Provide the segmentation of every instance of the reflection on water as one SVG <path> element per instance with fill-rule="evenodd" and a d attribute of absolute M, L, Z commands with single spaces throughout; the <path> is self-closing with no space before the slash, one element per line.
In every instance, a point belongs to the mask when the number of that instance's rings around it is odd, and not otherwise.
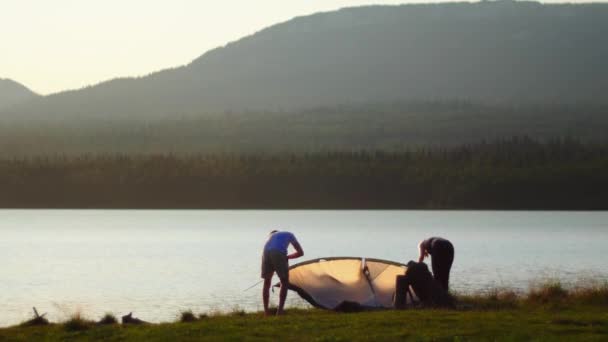
<path fill-rule="evenodd" d="M 301 260 L 330 256 L 364 256 L 406 262 L 417 257 L 417 244 L 421 239 L 435 235 L 444 236 L 454 242 L 456 253 L 450 286 L 459 291 L 473 291 L 496 287 L 527 288 L 531 282 L 553 277 L 568 282 L 583 278 L 607 279 L 608 265 L 603 258 L 608 240 L 608 212 L 518 212 L 462 211 L 206 211 L 0 210 L 0 283 L 2 287 L 0 294 L 0 325 L 4 326 L 17 323 L 29 317 L 32 305 L 49 314 L 50 320 L 60 320 L 78 311 L 91 318 L 99 318 L 105 311 L 121 315 L 134 310 L 134 315 L 150 321 L 174 320 L 181 310 L 190 309 L 196 312 L 229 311 L 234 309 L 261 310 L 260 286 L 244 291 L 259 280 L 259 259 L 262 246 L 270 229 L 288 229 L 296 234 L 307 254 Z M 306 305 L 291 292 L 288 305 Z"/>

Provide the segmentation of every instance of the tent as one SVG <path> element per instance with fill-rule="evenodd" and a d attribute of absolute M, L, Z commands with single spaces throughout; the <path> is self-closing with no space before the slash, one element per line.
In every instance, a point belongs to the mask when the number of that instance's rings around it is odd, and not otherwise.
<path fill-rule="evenodd" d="M 333 310 L 347 303 L 356 305 L 366 308 L 389 308 L 393 306 L 393 298 L 395 291 L 396 276 L 405 274 L 408 266 L 396 262 L 378 259 L 354 257 L 333 257 L 329 258 L 320 258 L 296 264 L 290 267 L 289 274 L 290 289 L 295 291 L 304 299 L 314 306 L 320 308 Z"/>

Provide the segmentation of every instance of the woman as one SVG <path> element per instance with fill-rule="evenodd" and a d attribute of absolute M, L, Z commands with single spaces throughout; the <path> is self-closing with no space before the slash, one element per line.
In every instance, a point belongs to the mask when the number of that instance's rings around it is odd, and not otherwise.
<path fill-rule="evenodd" d="M 419 247 L 419 251 L 420 253 L 418 262 L 422 262 L 427 256 L 431 255 L 432 270 L 434 279 L 442 286 L 445 291 L 448 291 L 450 269 L 452 265 L 454 257 L 454 248 L 451 242 L 446 239 L 439 237 L 432 237 L 420 242 Z"/>

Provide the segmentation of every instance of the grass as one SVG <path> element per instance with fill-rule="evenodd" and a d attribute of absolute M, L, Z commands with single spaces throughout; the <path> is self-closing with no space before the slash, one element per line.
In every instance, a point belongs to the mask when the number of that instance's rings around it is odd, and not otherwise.
<path fill-rule="evenodd" d="M 552 307 L 556 308 L 575 307 L 587 305 L 594 307 L 608 307 L 608 282 L 595 282 L 582 286 L 565 287 L 561 282 L 552 280 L 532 286 L 529 292 L 525 293 L 521 293 L 508 289 L 493 289 L 481 294 L 461 294 L 456 296 L 458 300 L 458 306 L 462 309 L 470 308 L 474 309 L 483 310 L 489 309 L 491 310 L 533 308 L 538 307 Z"/>
<path fill-rule="evenodd" d="M 368 312 L 345 314 L 316 310 L 288 310 L 286 316 L 265 318 L 259 313 L 255 313 L 238 316 L 231 315 L 217 316 L 187 324 L 172 323 L 138 326 L 91 326 L 84 330 L 70 330 L 58 325 L 52 325 L 43 327 L 11 328 L 0 330 L 0 341 L 34 341 L 93 340 L 116 341 L 120 340 L 153 341 L 245 340 L 332 341 L 346 341 L 357 340 L 368 341 L 408 339 L 417 340 L 554 340 L 606 340 L 608 336 L 608 315 L 603 308 L 580 306 L 557 311 L 541 308 L 521 308 L 489 311 L 479 310 L 450 311 L 446 310 L 415 310 Z"/>
<path fill-rule="evenodd" d="M 505 289 L 493 289 L 483 294 L 456 295 L 457 301 L 459 309 L 493 310 L 512 309 L 518 308 L 522 302 L 522 296 L 513 290 Z"/>
<path fill-rule="evenodd" d="M 570 341 L 574 340 L 601 341 L 608 339 L 608 283 L 590 287 L 566 289 L 560 283 L 555 282 L 537 286 L 526 294 L 505 290 L 495 290 L 482 294 L 458 295 L 458 310 L 415 309 L 399 311 L 390 310 L 344 314 L 313 309 L 289 309 L 286 316 L 265 318 L 261 313 L 246 313 L 237 309 L 223 315 L 201 315 L 197 318 L 191 311 L 184 311 L 180 317 L 181 322 L 143 325 L 101 325 L 88 321 L 77 315 L 62 324 L 54 324 L 43 326 L 19 326 L 0 329 L 0 341 L 34 341 L 93 340 L 116 341 L 128 340 L 137 341 L 152 341 L 249 340 L 254 341 L 277 340 L 300 341 L 380 341 L 391 340 L 446 341 L 488 340 L 507 341 L 531 340 L 552 341 Z"/>

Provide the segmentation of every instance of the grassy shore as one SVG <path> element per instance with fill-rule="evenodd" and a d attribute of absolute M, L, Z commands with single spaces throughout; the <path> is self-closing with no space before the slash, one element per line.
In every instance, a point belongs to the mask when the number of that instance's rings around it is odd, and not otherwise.
<path fill-rule="evenodd" d="M 371 340 L 449 340 L 454 341 L 477 340 L 525 340 L 568 341 L 575 340 L 606 341 L 608 337 L 608 285 L 566 290 L 558 284 L 550 284 L 538 288 L 523 296 L 511 291 L 494 291 L 480 295 L 458 295 L 458 310 L 421 309 L 376 311 L 344 314 L 313 309 L 307 310 L 288 310 L 286 315 L 281 317 L 265 317 L 260 313 L 249 313 L 237 312 L 220 315 L 182 315 L 182 321 L 173 323 L 132 325 L 107 324 L 103 325 L 76 317 L 64 323 L 39 326 L 22 326 L 0 329 L 0 341 L 45 341 L 90 340 L 119 341 L 123 340 L 162 341 L 240 340 L 332 341 Z"/>

